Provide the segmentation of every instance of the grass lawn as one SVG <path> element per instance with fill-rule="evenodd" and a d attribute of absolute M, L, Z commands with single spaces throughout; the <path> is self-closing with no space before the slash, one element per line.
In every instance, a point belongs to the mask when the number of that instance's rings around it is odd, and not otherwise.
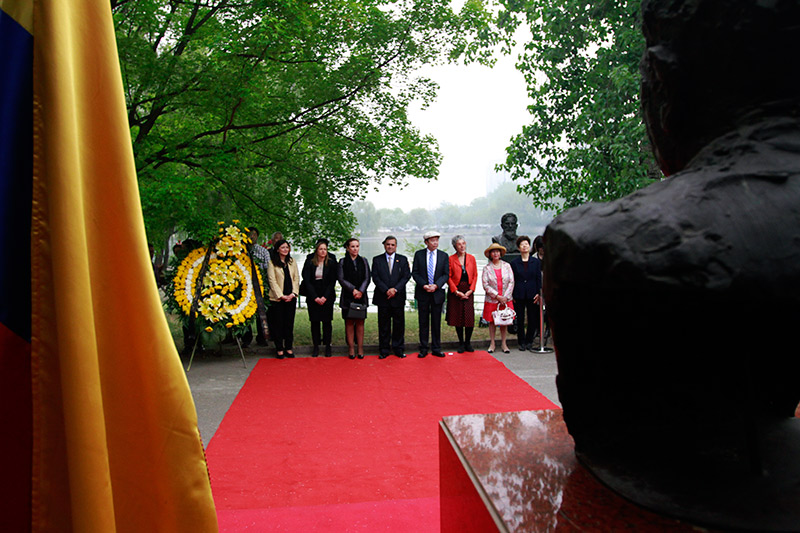
<path fill-rule="evenodd" d="M 307 309 L 297 309 L 294 330 L 294 346 L 312 345 Z M 412 311 L 406 312 L 405 337 L 407 346 L 416 346 L 419 332 L 417 312 Z M 332 340 L 332 344 L 341 346 L 346 345 L 345 336 L 345 326 L 338 306 L 334 312 Z M 369 313 L 366 322 L 364 343 L 368 345 L 373 344 L 378 344 L 378 336 L 377 313 Z M 178 350 L 183 349 L 183 338 L 179 318 L 173 315 L 167 314 L 169 325 Z M 457 341 L 457 336 L 454 328 L 447 325 L 442 317 L 442 342 Z M 489 340 L 488 328 L 480 328 L 476 327 L 472 335 L 472 340 Z M 480 317 L 476 314 L 476 325 Z"/>

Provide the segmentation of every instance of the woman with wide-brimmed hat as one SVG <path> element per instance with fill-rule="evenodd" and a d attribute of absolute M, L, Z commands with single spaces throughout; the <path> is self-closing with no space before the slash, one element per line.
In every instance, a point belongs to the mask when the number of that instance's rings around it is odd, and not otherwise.
<path fill-rule="evenodd" d="M 493 243 L 483 252 L 489 262 L 484 268 L 482 274 L 482 283 L 485 293 L 484 307 L 482 317 L 489 323 L 490 341 L 488 352 L 492 353 L 495 349 L 495 334 L 496 326 L 494 322 L 493 312 L 501 306 L 506 306 L 513 309 L 513 303 L 514 275 L 511 266 L 502 259 L 506 252 L 506 248 L 497 243 Z M 501 339 L 501 348 L 504 353 L 510 353 L 506 342 L 507 326 L 499 326 Z"/>

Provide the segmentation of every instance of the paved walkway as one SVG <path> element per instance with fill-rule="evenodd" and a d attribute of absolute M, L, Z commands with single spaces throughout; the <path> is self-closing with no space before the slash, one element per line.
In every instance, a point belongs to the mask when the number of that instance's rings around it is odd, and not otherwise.
<path fill-rule="evenodd" d="M 205 444 L 209 442 L 258 359 L 264 357 L 275 357 L 273 348 L 250 347 L 244 351 L 248 368 L 245 368 L 238 350 L 234 347 L 226 349 L 222 355 L 207 353 L 196 355 L 187 376 L 198 413 L 199 428 Z M 556 404 L 560 405 L 555 384 L 556 366 L 554 353 L 543 354 L 519 351 L 514 342 L 508 342 L 512 352 L 505 354 L 496 352 L 492 354 L 509 369 Z M 295 350 L 297 357 L 310 357 L 310 347 L 299 347 Z M 338 351 L 334 349 L 334 357 L 346 357 L 346 348 L 341 346 Z M 365 346 L 365 353 L 375 355 L 378 351 L 377 346 Z M 475 348 L 485 350 L 489 341 L 475 342 Z M 444 350 L 455 350 L 455 344 L 444 343 Z M 447 357 L 456 357 L 469 356 L 447 352 Z M 185 367 L 188 362 L 187 356 L 183 360 Z M 286 364 L 291 364 L 291 360 L 286 360 Z"/>

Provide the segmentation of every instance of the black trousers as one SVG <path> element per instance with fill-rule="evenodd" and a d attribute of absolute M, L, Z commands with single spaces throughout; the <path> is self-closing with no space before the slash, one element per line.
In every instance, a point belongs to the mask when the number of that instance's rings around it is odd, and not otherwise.
<path fill-rule="evenodd" d="M 296 298 L 288 302 L 282 301 L 272 302 L 269 308 L 269 312 L 271 316 L 270 325 L 270 333 L 273 340 L 278 351 L 291 350 L 293 347 L 293 332 L 296 307 Z"/>
<path fill-rule="evenodd" d="M 378 307 L 379 350 L 381 355 L 392 353 L 399 354 L 404 353 L 405 313 L 403 306 L 394 306 L 384 305 Z"/>
<path fill-rule="evenodd" d="M 528 345 L 532 344 L 535 332 L 539 329 L 539 307 L 532 299 L 514 299 L 514 309 L 516 312 L 516 322 L 518 341 L 519 343 Z M 526 328 L 526 312 L 528 316 L 528 325 Z"/>
<path fill-rule="evenodd" d="M 443 303 L 435 303 L 431 300 L 418 300 L 419 332 L 419 349 L 421 353 L 428 353 L 428 347 L 429 331 L 430 333 L 430 349 L 434 352 L 441 352 L 441 327 Z"/>
<path fill-rule="evenodd" d="M 310 324 L 312 340 L 313 345 L 316 346 L 323 344 L 327 346 L 331 344 L 332 334 L 332 321 L 316 321 L 310 320 Z M 322 332 L 320 335 L 320 326 Z"/>

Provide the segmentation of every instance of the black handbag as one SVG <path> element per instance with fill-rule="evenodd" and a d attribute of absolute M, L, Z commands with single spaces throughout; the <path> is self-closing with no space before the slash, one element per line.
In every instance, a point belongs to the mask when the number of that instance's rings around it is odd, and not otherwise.
<path fill-rule="evenodd" d="M 306 279 L 303 279 L 300 284 L 299 287 L 299 295 L 308 297 L 307 290 Z"/>
<path fill-rule="evenodd" d="M 367 305 L 362 303 L 351 302 L 347 311 L 347 319 L 366 319 L 367 315 Z"/>

